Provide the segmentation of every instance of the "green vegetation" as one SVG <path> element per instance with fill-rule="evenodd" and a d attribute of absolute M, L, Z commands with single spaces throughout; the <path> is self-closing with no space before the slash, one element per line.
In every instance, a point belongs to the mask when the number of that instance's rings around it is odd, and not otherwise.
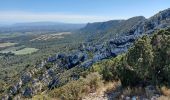
<path fill-rule="evenodd" d="M 142 38 L 137 41 L 136 42 L 133 47 L 132 47 L 126 55 L 122 60 L 119 66 L 118 67 L 119 78 L 121 79 L 123 87 L 124 86 L 133 86 L 137 84 L 142 80 L 143 81 L 147 81 L 145 80 L 150 79 L 150 75 L 151 67 L 153 60 L 153 56 L 152 47 L 150 43 L 150 38 L 147 36 L 143 36 Z"/>
<path fill-rule="evenodd" d="M 7 38 L 12 38 L 16 37 L 20 35 L 22 35 L 22 33 L 14 32 L 13 34 L 9 33 L 0 33 L 0 39 Z"/>
<path fill-rule="evenodd" d="M 7 53 L 11 53 L 22 49 L 26 47 L 23 45 L 19 46 L 15 46 L 9 47 L 0 51 L 0 53 L 4 54 Z"/>
<path fill-rule="evenodd" d="M 28 48 L 24 46 L 18 46 L 14 47 L 10 47 L 0 51 L 1 55 L 11 55 L 9 54 L 13 55 L 11 54 L 16 55 L 24 55 L 31 54 L 38 51 L 38 49 L 34 48 Z M 15 44 L 8 43 L 10 44 L 6 44 L 11 46 Z"/>
<path fill-rule="evenodd" d="M 133 48 L 132 46 L 126 54 L 124 54 L 120 55 L 115 58 L 106 59 L 99 62 L 95 64 L 93 64 L 91 68 L 85 71 L 79 72 L 79 74 L 81 77 L 80 79 L 72 81 L 70 81 L 66 84 L 49 92 L 49 96 L 52 98 L 55 98 L 67 100 L 76 100 L 80 99 L 92 91 L 94 92 L 98 87 L 100 87 L 103 82 L 106 83 L 110 81 L 116 81 L 120 80 L 122 85 L 125 89 L 124 94 L 133 94 L 133 92 L 138 94 L 142 94 L 144 90 L 137 91 L 140 89 L 136 88 L 134 88 L 134 87 L 140 84 L 148 84 L 160 86 L 164 85 L 169 86 L 170 86 L 170 58 L 170 44 L 170 35 L 169 37 L 170 31 L 168 30 L 163 30 L 151 36 L 146 35 L 139 39 L 135 42 Z M 75 70 L 73 74 L 76 74 Z M 69 71 L 69 73 L 73 73 L 71 72 Z M 128 89 L 127 91 L 125 90 Z"/>
<path fill-rule="evenodd" d="M 133 47 L 129 49 L 129 50 L 125 55 L 119 56 L 113 59 L 103 61 L 92 66 L 93 71 L 97 71 L 103 75 L 103 79 L 107 81 L 111 80 L 120 79 L 123 86 L 135 86 L 142 83 L 157 85 L 165 85 L 169 86 L 170 80 L 170 72 L 170 58 L 170 52 L 169 54 L 170 48 L 170 35 L 169 37 L 170 31 L 166 30 L 162 30 L 152 36 L 144 36 L 136 41 Z"/>
<path fill-rule="evenodd" d="M 77 39 L 74 35 L 67 35 L 63 36 L 66 38 L 62 39 L 51 39 L 44 41 L 29 41 L 31 40 L 37 37 L 38 37 L 41 32 L 29 32 L 29 34 L 20 35 L 18 34 L 17 36 L 13 37 L 7 37 L 1 40 L 4 42 L 5 41 L 12 43 L 17 43 L 15 45 L 1 49 L 0 50 L 0 81 L 2 81 L 9 85 L 9 84 L 13 83 L 14 80 L 18 78 L 18 77 L 23 70 L 24 73 L 26 69 L 31 68 L 36 65 L 38 64 L 45 59 L 46 59 L 52 55 L 56 54 L 58 52 L 65 51 L 63 52 L 68 52 L 71 50 L 78 48 L 78 47 L 82 40 L 81 39 Z M 50 32 L 52 33 L 47 33 L 50 34 L 56 34 L 56 32 Z M 16 55 L 14 54 L 15 52 L 16 54 Z M 11 34 L 13 33 L 8 33 Z M 38 48 L 38 52 L 37 50 Z"/>
<path fill-rule="evenodd" d="M 12 46 L 18 44 L 16 43 L 12 43 L 9 42 L 5 43 L 0 43 L 0 48 L 2 48 Z"/>
<path fill-rule="evenodd" d="M 63 66 L 59 66 L 54 62 L 49 62 L 45 64 L 43 68 L 34 73 L 31 78 L 34 79 L 46 76 L 45 73 L 51 73 L 48 81 L 51 82 L 55 76 L 59 82 L 50 86 L 44 85 L 40 91 L 47 91 L 48 94 L 46 95 L 41 94 L 36 96 L 35 99 L 38 98 L 54 98 L 68 100 L 77 100 L 82 98 L 89 93 L 94 92 L 104 83 L 120 80 L 123 87 L 132 87 L 136 86 L 140 84 L 148 84 L 161 86 L 162 85 L 170 86 L 170 29 L 166 30 L 162 30 L 152 35 L 146 35 L 136 41 L 133 46 L 129 49 L 127 53 L 118 56 L 114 58 L 105 59 L 92 65 L 89 69 L 83 68 L 79 66 L 75 66 L 70 69 L 64 68 Z M 59 52 L 65 52 L 66 54 L 72 50 L 77 50 L 85 40 L 86 33 L 79 38 L 77 38 L 76 34 L 68 35 L 64 35 L 64 39 L 53 37 L 58 35 L 51 33 L 40 36 L 29 31 L 29 35 L 18 35 L 14 37 L 6 37 L 9 43 L 0 44 L 0 47 L 7 47 L 0 51 L 0 97 L 8 87 L 15 83 L 21 76 L 25 72 L 31 72 L 35 67 L 40 66 L 41 62 L 46 60 L 53 55 Z M 117 24 L 114 28 L 107 27 L 103 29 L 105 30 L 98 33 L 102 33 L 104 32 L 108 33 L 104 36 L 97 33 L 90 36 L 91 33 L 88 35 L 92 41 L 91 44 L 97 44 L 97 41 L 101 42 L 104 40 L 111 38 L 111 34 L 115 36 L 119 33 L 125 33 L 136 23 L 143 19 L 143 17 L 137 17 L 135 21 L 130 20 L 124 21 L 125 23 L 121 25 L 123 27 L 117 28 Z M 31 81 L 23 85 L 24 88 L 27 88 L 31 87 L 33 83 Z M 89 50 L 88 55 L 91 60 L 95 54 Z M 103 22 L 101 24 L 99 28 L 103 27 Z M 124 30 L 120 28 L 125 27 Z M 11 44 L 16 43 L 18 44 Z M 96 31 L 96 29 L 93 30 Z"/>
<path fill-rule="evenodd" d="M 122 84 L 126 86 L 127 85 L 135 85 L 139 82 L 147 82 L 151 84 L 155 84 L 159 85 L 163 84 L 166 85 L 170 85 L 169 76 L 169 71 L 170 73 L 169 67 L 170 63 L 169 56 L 170 44 L 169 46 L 170 40 L 170 35 L 169 37 L 170 32 L 166 31 L 160 31 L 152 37 L 150 38 L 145 36 L 137 41 L 134 46 L 134 47 L 131 48 L 127 54 L 123 60 L 122 58 L 122 64 L 121 62 L 120 67 L 122 67 L 122 69 L 120 69 L 120 74 L 119 72 L 122 82 Z"/>
<path fill-rule="evenodd" d="M 116 38 L 118 36 L 123 35 L 127 35 L 129 34 L 130 36 L 131 31 L 130 31 L 132 27 L 134 27 L 139 24 L 139 22 L 143 21 L 146 19 L 142 16 L 136 16 L 138 17 L 134 17 L 127 20 L 113 20 L 105 22 L 99 22 L 86 24 L 88 25 L 82 29 L 81 28 L 81 33 L 80 33 L 83 38 L 88 38 L 89 41 L 97 42 L 101 43 L 108 39 Z"/>
<path fill-rule="evenodd" d="M 115 58 L 107 59 L 102 61 L 95 64 L 91 67 L 90 71 L 95 72 L 99 72 L 103 77 L 102 76 L 103 80 L 108 81 L 118 80 L 118 76 L 116 66 L 119 64 L 120 60 L 124 57 L 124 53 L 123 55 L 120 55 Z"/>
<path fill-rule="evenodd" d="M 33 53 L 39 50 L 35 48 L 25 48 L 17 51 L 12 51 L 12 53 L 14 53 L 16 55 L 24 55 Z"/>
<path fill-rule="evenodd" d="M 100 87 L 103 83 L 101 79 L 101 76 L 97 73 L 91 73 L 84 78 L 80 78 L 80 79 L 76 81 L 72 81 L 65 85 L 59 88 L 55 89 L 51 91 L 50 90 L 49 96 L 53 98 L 58 98 L 60 100 L 60 99 L 63 100 L 78 100 L 82 99 L 82 97 L 93 91 L 97 91 L 95 90 Z"/>

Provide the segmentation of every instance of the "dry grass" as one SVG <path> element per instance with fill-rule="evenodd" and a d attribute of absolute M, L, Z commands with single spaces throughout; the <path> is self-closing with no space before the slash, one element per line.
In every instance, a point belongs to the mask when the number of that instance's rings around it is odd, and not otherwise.
<path fill-rule="evenodd" d="M 55 90 L 50 91 L 49 96 L 52 98 L 59 98 L 63 100 L 79 100 L 86 95 L 95 91 L 102 86 L 103 82 L 101 79 L 101 76 L 97 73 L 90 73 L 90 74 L 85 77 L 87 78 L 81 78 L 78 80 L 69 82 L 69 83 L 59 88 L 53 89 Z"/>
<path fill-rule="evenodd" d="M 142 95 L 146 93 L 145 92 L 144 88 L 140 87 L 136 87 L 132 88 L 128 87 L 129 88 L 124 89 L 122 93 L 123 95 L 128 96 L 138 95 Z"/>
<path fill-rule="evenodd" d="M 168 96 L 170 96 L 170 89 L 165 86 L 163 86 L 162 88 L 161 86 L 161 91 L 163 95 Z"/>
<path fill-rule="evenodd" d="M 117 82 L 112 82 L 106 83 L 104 89 L 105 87 L 105 93 L 109 93 L 114 91 L 118 88 L 117 87 L 121 85 L 121 82 L 119 81 Z"/>
<path fill-rule="evenodd" d="M 102 85 L 101 85 L 99 89 L 97 89 L 96 94 L 99 94 L 97 95 L 108 93 L 114 91 L 120 83 L 118 82 L 109 82 L 107 83 L 106 83 Z"/>
<path fill-rule="evenodd" d="M 162 96 L 157 99 L 159 100 L 170 100 L 170 97 L 168 96 Z"/>

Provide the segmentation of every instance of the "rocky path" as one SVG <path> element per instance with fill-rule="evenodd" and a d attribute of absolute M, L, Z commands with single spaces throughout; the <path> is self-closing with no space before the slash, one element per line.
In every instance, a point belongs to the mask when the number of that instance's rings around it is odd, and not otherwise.
<path fill-rule="evenodd" d="M 83 100 L 112 100 L 118 96 L 119 94 L 119 92 L 116 92 L 117 91 L 117 87 L 121 86 L 120 85 L 120 82 L 115 82 L 111 83 L 108 83 L 106 84 L 95 92 L 96 93 L 91 93 L 82 99 Z M 108 92 L 110 91 L 114 91 L 114 92 Z"/>
<path fill-rule="evenodd" d="M 170 96 L 164 96 L 160 94 L 159 95 L 156 91 L 156 87 L 155 89 L 154 86 L 149 86 L 145 87 L 145 92 L 138 89 L 139 90 L 135 92 L 139 94 L 138 95 L 136 94 L 135 96 L 135 94 L 132 96 L 128 96 L 127 93 L 129 93 L 133 90 L 126 91 L 128 90 L 122 90 L 120 83 L 110 83 L 106 84 L 96 91 L 97 92 L 91 93 L 82 99 L 83 100 L 120 100 L 121 97 L 121 100 L 170 100 Z M 143 92 L 143 95 L 139 95 L 141 91 L 142 94 Z M 125 92 L 122 92 L 123 91 Z M 144 95 L 145 94 L 147 95 Z M 149 98 L 151 99 L 148 99 Z"/>
<path fill-rule="evenodd" d="M 105 96 L 103 95 L 105 94 L 100 94 L 92 93 L 90 94 L 86 97 L 81 100 L 107 100 L 109 99 Z"/>

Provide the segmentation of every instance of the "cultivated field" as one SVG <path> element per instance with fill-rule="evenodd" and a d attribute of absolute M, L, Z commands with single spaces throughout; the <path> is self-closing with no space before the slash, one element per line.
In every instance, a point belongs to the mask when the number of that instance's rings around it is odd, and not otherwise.
<path fill-rule="evenodd" d="M 11 47 L 4 50 L 1 50 L 0 53 L 10 53 L 10 52 L 16 55 L 24 55 L 33 53 L 39 50 L 35 48 L 28 48 L 24 46 L 20 46 L 18 47 Z"/>
<path fill-rule="evenodd" d="M 57 39 L 65 38 L 64 37 L 64 35 L 68 35 L 72 33 L 70 32 L 60 32 L 62 33 L 51 34 L 47 34 L 38 36 L 38 37 L 31 40 L 30 41 L 43 40 Z"/>
<path fill-rule="evenodd" d="M 35 48 L 25 48 L 17 51 L 12 51 L 12 53 L 14 53 L 16 55 L 24 55 L 33 53 L 39 50 Z"/>
<path fill-rule="evenodd" d="M 18 43 L 12 43 L 8 42 L 6 43 L 0 43 L 0 48 L 2 48 L 12 46 Z"/>

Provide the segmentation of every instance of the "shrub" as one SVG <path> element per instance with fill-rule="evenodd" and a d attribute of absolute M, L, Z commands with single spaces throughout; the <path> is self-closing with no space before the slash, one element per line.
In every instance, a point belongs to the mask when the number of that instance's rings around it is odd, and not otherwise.
<path fill-rule="evenodd" d="M 152 72 L 154 73 L 153 78 L 155 84 L 160 84 L 164 83 L 165 84 L 170 85 L 170 37 L 169 35 L 165 35 L 163 32 L 161 35 L 155 35 L 152 39 L 152 41 L 154 41 L 153 45 L 154 47 L 153 52 L 154 50 L 154 58 Z M 168 33 L 165 31 L 164 31 L 164 32 Z"/>
<path fill-rule="evenodd" d="M 50 97 L 54 98 L 58 98 L 64 100 L 78 100 L 82 99 L 82 97 L 91 92 L 93 92 L 102 85 L 101 76 L 97 73 L 92 73 L 88 75 L 87 74 L 86 78 L 80 78 L 79 80 L 75 81 L 73 81 L 59 88 L 52 90 L 49 94 Z"/>
<path fill-rule="evenodd" d="M 135 71 L 131 69 L 129 65 L 128 65 L 126 60 L 124 59 L 122 59 L 117 67 L 117 70 L 116 68 L 118 75 L 118 76 L 121 82 L 123 87 L 130 86 L 135 86 L 137 83 L 138 85 L 138 83 L 140 79 Z"/>
<path fill-rule="evenodd" d="M 101 75 L 100 75 L 96 72 L 94 73 L 92 73 L 88 75 L 87 76 L 84 80 L 87 85 L 90 86 L 90 87 L 92 91 L 96 91 L 102 84 L 103 86 L 102 82 L 103 83 L 101 79 Z"/>
<path fill-rule="evenodd" d="M 102 71 L 103 79 L 107 81 L 113 80 L 113 76 L 114 77 L 112 73 L 109 69 L 108 67 L 104 67 L 104 69 Z"/>
<path fill-rule="evenodd" d="M 7 87 L 7 84 L 5 82 L 1 81 L 0 82 L 0 94 L 4 92 Z"/>
<path fill-rule="evenodd" d="M 107 81 L 119 80 L 118 77 L 118 73 L 116 69 L 116 66 L 119 64 L 120 60 L 124 57 L 123 53 L 122 55 L 120 55 L 115 58 L 107 59 L 93 65 L 91 69 L 92 72 L 97 72 L 101 74 L 104 81 L 109 82 Z"/>
<path fill-rule="evenodd" d="M 49 69 L 54 66 L 53 65 L 52 63 L 47 63 L 45 66 L 46 69 Z"/>
<path fill-rule="evenodd" d="M 132 86 L 137 85 L 140 81 L 144 81 L 151 78 L 150 75 L 151 67 L 153 60 L 153 56 L 152 47 L 150 43 L 150 38 L 147 36 L 145 36 L 143 37 L 137 41 L 136 42 L 132 48 L 130 48 L 128 52 L 124 58 L 122 59 L 117 67 L 118 72 L 120 80 L 121 80 L 123 86 Z"/>
<path fill-rule="evenodd" d="M 150 67 L 153 61 L 153 57 L 152 46 L 150 43 L 150 39 L 146 36 L 144 36 L 135 43 L 134 47 L 131 48 L 127 54 L 127 62 L 129 66 L 131 66 L 134 71 L 143 79 L 145 79 L 149 77 L 149 75 Z"/>
<path fill-rule="evenodd" d="M 133 47 L 129 49 L 129 50 L 124 58 L 120 61 L 118 66 L 117 67 L 118 75 L 122 83 L 122 85 L 127 86 L 129 85 L 132 86 L 136 84 L 136 86 L 139 82 L 146 83 L 146 82 L 151 84 L 158 85 L 162 85 L 160 84 L 166 85 L 170 85 L 170 40 L 169 31 L 162 30 L 158 32 L 159 33 L 153 35 L 151 39 L 149 37 L 145 36 L 136 41 Z"/>

